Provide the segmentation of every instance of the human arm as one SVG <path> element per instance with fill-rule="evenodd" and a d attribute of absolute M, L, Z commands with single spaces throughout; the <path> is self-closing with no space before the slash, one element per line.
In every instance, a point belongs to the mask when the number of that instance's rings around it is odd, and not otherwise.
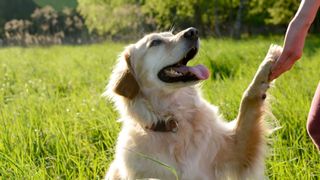
<path fill-rule="evenodd" d="M 269 78 L 271 80 L 275 79 L 283 73 L 289 70 L 293 65 L 302 55 L 305 39 L 307 35 L 309 29 L 315 17 L 320 5 L 320 0 L 302 0 L 299 8 L 296 14 L 289 24 L 286 34 L 284 42 L 284 48 L 282 54 L 272 68 Z"/>

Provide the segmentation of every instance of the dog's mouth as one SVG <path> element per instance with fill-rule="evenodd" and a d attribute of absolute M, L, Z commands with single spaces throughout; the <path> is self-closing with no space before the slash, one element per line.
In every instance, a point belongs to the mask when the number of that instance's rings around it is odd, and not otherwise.
<path fill-rule="evenodd" d="M 194 67 L 186 66 L 188 62 L 195 57 L 198 51 L 198 47 L 192 47 L 179 62 L 165 67 L 159 71 L 158 75 L 159 79 L 164 82 L 168 83 L 181 82 L 185 82 L 203 80 L 207 79 L 209 76 L 209 70 L 204 66 L 200 64 L 201 65 L 193 66 Z"/>

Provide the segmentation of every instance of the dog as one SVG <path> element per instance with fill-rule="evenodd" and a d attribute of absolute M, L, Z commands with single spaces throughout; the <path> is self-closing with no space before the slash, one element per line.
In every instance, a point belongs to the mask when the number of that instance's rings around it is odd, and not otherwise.
<path fill-rule="evenodd" d="M 167 180 L 171 179 L 194 180 L 231 179 L 264 179 L 264 160 L 266 148 L 264 117 L 266 110 L 266 93 L 270 83 L 268 78 L 272 65 L 282 52 L 282 48 L 276 45 L 272 45 L 249 86 L 243 94 L 237 118 L 230 122 L 225 121 L 219 113 L 217 107 L 212 105 L 202 98 L 198 85 L 201 81 L 209 78 L 210 74 L 208 69 L 204 65 L 187 66 L 188 62 L 194 58 L 199 50 L 199 39 L 198 30 L 194 28 L 188 28 L 176 34 L 170 32 L 154 33 L 147 35 L 137 42 L 126 47 L 118 60 L 117 64 L 112 73 L 105 94 L 111 98 L 121 117 L 122 127 L 117 142 L 114 160 L 111 164 L 105 178 L 111 180 L 126 179 L 146 179 L 153 178 Z"/>

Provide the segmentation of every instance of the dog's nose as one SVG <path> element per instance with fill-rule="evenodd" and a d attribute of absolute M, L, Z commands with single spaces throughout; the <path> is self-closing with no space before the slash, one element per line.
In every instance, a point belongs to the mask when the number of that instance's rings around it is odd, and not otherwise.
<path fill-rule="evenodd" d="M 198 30 L 196 28 L 190 27 L 192 28 L 188 28 L 183 35 L 184 37 L 185 38 L 190 40 L 194 40 L 198 39 L 199 35 L 198 37 Z"/>

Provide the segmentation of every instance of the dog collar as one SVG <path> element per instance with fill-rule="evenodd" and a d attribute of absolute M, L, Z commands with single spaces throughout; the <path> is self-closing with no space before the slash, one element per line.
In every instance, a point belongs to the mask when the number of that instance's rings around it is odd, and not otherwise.
<path fill-rule="evenodd" d="M 179 128 L 178 123 L 179 122 L 173 119 L 170 119 L 166 121 L 162 120 L 161 120 L 156 123 L 154 123 L 150 126 L 152 127 L 147 127 L 145 128 L 156 132 L 171 132 L 175 133 L 177 132 Z"/>

